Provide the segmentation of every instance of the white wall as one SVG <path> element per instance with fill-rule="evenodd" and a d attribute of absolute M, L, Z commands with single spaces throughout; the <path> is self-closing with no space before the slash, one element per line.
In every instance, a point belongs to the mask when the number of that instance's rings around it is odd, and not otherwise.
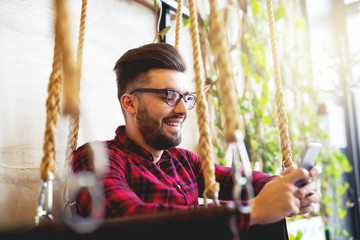
<path fill-rule="evenodd" d="M 53 28 L 54 13 L 51 0 L 24 1 L 16 0 L 0 0 L 0 141 L 0 230 L 6 225 L 23 224 L 32 226 L 36 208 L 36 202 L 40 184 L 39 171 L 40 162 L 43 154 L 42 149 L 45 124 L 45 103 L 47 95 L 47 86 L 52 63 L 54 39 Z M 112 139 L 117 126 L 124 122 L 116 95 L 116 86 L 115 75 L 112 70 L 117 59 L 128 49 L 152 42 L 154 38 L 157 17 L 154 11 L 132 0 L 89 0 L 83 62 L 83 68 L 80 97 L 81 101 L 81 119 L 78 145 L 88 141 Z M 67 118 L 62 117 L 59 122 L 57 154 L 57 174 L 54 215 L 58 218 L 59 193 L 62 186 L 60 180 L 62 173 L 66 140 L 68 132 Z M 193 150 L 198 138 L 195 111 L 190 114 L 184 130 L 184 139 L 181 146 Z M 81 5 L 81 0 L 70 0 L 69 4 L 72 26 L 73 43 L 75 52 Z M 192 82 L 193 76 L 190 38 L 186 28 L 182 34 L 182 39 L 180 48 L 184 53 L 188 66 L 187 78 Z"/>

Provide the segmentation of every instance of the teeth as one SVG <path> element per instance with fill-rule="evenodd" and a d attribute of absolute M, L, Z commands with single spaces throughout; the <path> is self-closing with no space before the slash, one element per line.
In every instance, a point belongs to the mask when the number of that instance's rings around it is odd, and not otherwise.
<path fill-rule="evenodd" d="M 180 126 L 180 123 L 178 122 L 164 122 L 168 125 L 175 126 Z"/>

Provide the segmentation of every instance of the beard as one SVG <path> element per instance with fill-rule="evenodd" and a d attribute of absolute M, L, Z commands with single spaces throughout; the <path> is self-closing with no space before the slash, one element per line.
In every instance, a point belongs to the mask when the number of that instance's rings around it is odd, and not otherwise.
<path fill-rule="evenodd" d="M 156 119 L 152 118 L 146 108 L 143 107 L 142 104 L 139 104 L 138 115 L 137 113 L 136 118 L 138 123 L 139 129 L 143 136 L 146 143 L 155 149 L 159 150 L 163 150 L 171 148 L 176 146 L 181 143 L 181 135 L 180 131 L 178 132 L 165 133 L 164 129 L 164 125 L 163 121 L 160 122 Z"/>

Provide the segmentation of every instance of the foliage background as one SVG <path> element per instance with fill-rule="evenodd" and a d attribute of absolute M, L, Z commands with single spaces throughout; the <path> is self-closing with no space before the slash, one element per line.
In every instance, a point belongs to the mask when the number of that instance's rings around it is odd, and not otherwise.
<path fill-rule="evenodd" d="M 277 33 L 278 47 L 285 101 L 289 123 L 289 133 L 291 140 L 294 164 L 299 164 L 301 153 L 309 142 L 322 142 L 323 148 L 316 162 L 323 168 L 323 172 L 318 181 L 323 198 L 317 211 L 306 217 L 321 216 L 331 239 L 340 236 L 352 239 L 344 226 L 347 209 L 352 206 L 351 189 L 348 182 L 344 181 L 344 174 L 352 171 L 352 167 L 345 155 L 330 146 L 326 127 L 327 117 L 326 107 L 322 94 L 313 78 L 306 20 L 303 15 L 303 6 L 301 1 L 291 1 L 279 0 L 273 2 Z M 238 99 L 245 135 L 245 141 L 253 169 L 260 170 L 270 174 L 278 174 L 281 170 L 281 153 L 279 140 L 278 121 L 276 114 L 275 93 L 275 86 L 273 76 L 273 70 L 265 1 L 251 0 L 228 0 L 223 2 L 224 25 L 228 34 L 228 40 L 233 60 L 235 78 L 239 99 Z M 199 1 L 199 17 L 200 35 L 204 70 L 207 84 L 211 84 L 208 94 L 208 102 L 210 107 L 212 123 L 212 132 L 217 156 L 221 164 L 226 164 L 225 155 L 228 145 L 223 141 L 224 117 L 223 107 L 218 97 L 218 77 L 216 64 L 209 32 L 209 16 L 208 7 L 203 1 Z M 298 236 L 289 236 L 293 239 L 301 239 L 302 234 L 298 232 Z"/>

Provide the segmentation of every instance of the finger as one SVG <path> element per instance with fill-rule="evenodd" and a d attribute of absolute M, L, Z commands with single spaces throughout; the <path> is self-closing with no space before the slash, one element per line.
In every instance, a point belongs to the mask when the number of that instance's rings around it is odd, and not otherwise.
<path fill-rule="evenodd" d="M 300 210 L 298 214 L 301 215 L 309 213 L 315 210 L 315 208 L 313 204 L 310 205 L 305 207 L 300 208 Z"/>
<path fill-rule="evenodd" d="M 314 166 L 310 171 L 310 173 L 309 171 L 311 177 L 313 178 L 321 174 L 322 170 L 323 169 L 319 166 Z"/>
<path fill-rule="evenodd" d="M 310 181 L 305 185 L 297 190 L 295 194 L 298 198 L 304 198 L 308 195 L 310 195 L 315 192 L 316 188 L 316 184 L 313 182 Z"/>
<path fill-rule="evenodd" d="M 310 178 L 309 173 L 306 169 L 300 168 L 294 171 L 293 171 L 285 176 L 284 179 L 290 183 L 294 184 L 298 181 L 302 180 L 306 182 L 309 181 Z"/>
<path fill-rule="evenodd" d="M 301 199 L 301 207 L 306 207 L 314 203 L 315 203 L 319 202 L 321 198 L 321 194 L 316 192 L 314 192 L 312 193 L 307 195 L 305 198 Z"/>
<path fill-rule="evenodd" d="M 288 216 L 293 216 L 298 215 L 301 210 L 301 202 L 298 198 L 294 198 L 292 202 L 292 206 L 289 212 Z"/>
<path fill-rule="evenodd" d="M 285 176 L 292 172 L 296 170 L 298 168 L 294 165 L 291 165 L 291 166 L 287 168 L 283 171 L 282 171 L 280 175 Z"/>

